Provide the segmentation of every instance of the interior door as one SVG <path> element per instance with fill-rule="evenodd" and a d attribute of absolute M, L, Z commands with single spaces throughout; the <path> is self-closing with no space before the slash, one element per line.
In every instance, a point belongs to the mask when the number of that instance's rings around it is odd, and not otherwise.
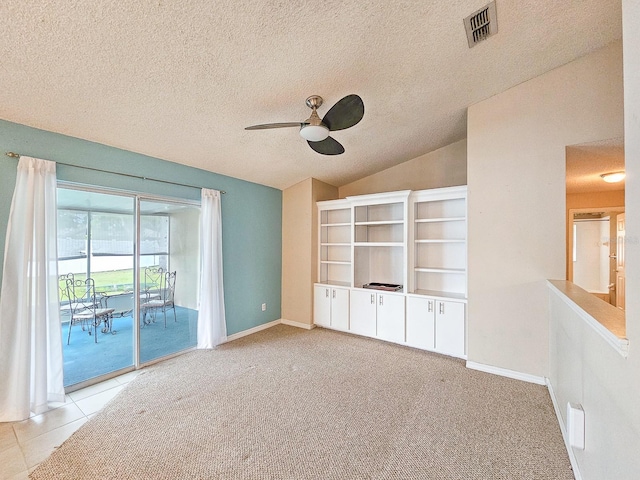
<path fill-rule="evenodd" d="M 625 307 L 625 213 L 617 214 L 617 242 L 616 275 L 616 306 L 624 311 Z"/>

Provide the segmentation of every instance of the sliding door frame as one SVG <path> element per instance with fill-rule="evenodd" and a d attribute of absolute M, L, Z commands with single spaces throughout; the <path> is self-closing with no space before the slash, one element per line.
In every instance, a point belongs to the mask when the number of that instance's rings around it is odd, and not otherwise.
<path fill-rule="evenodd" d="M 142 363 L 140 361 L 140 273 L 141 213 L 141 202 L 148 201 L 192 206 L 201 208 L 201 201 L 164 196 L 113 188 L 76 183 L 58 179 L 57 188 L 61 188 L 100 194 L 115 195 L 131 198 L 133 202 L 134 229 L 133 256 L 134 309 L 133 314 L 133 365 L 89 379 L 69 386 L 65 388 L 66 394 L 74 391 L 109 379 L 183 354 L 196 348 L 195 347 L 177 352 Z M 90 229 L 90 211 L 87 229 Z M 90 268 L 89 259 L 86 268 Z M 168 242 L 172 241 L 169 236 Z"/>

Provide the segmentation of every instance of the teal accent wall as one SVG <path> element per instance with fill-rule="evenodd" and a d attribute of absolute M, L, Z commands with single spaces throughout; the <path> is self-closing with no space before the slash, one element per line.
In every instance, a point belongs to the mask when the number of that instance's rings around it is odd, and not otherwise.
<path fill-rule="evenodd" d="M 281 314 L 282 216 L 282 191 L 273 188 L 119 149 L 88 141 L 0 120 L 0 252 L 4 252 L 6 231 L 12 197 L 15 186 L 17 159 L 5 156 L 5 152 L 11 151 L 28 156 L 76 165 L 188 184 L 226 191 L 222 198 L 223 262 L 227 334 L 231 335 L 280 318 Z M 200 198 L 200 189 L 172 185 L 113 174 L 105 174 L 71 166 L 57 165 L 57 176 L 59 180 L 193 200 Z M 261 312 L 261 303 L 267 303 L 267 311 Z"/>

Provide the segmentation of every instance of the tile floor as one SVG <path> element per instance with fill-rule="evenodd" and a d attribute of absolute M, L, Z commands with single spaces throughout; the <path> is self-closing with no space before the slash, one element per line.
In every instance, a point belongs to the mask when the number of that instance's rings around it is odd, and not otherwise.
<path fill-rule="evenodd" d="M 74 392 L 66 395 L 66 403 L 50 404 L 51 410 L 23 421 L 8 423 L 0 423 L 0 480 L 13 479 L 27 479 L 29 474 L 38 464 L 44 460 L 63 442 L 82 425 L 99 411 L 124 388 L 126 384 L 143 371 L 138 370 Z"/>

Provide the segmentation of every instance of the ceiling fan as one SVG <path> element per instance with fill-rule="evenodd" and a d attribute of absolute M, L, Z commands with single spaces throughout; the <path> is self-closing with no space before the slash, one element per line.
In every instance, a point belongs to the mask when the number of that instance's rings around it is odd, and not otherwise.
<path fill-rule="evenodd" d="M 305 139 L 313 150 L 323 155 L 338 155 L 344 153 L 344 147 L 337 141 L 329 136 L 330 132 L 349 128 L 355 125 L 364 117 L 364 105 L 362 99 L 357 95 L 351 94 L 338 101 L 325 115 L 321 120 L 316 111 L 323 103 L 323 98 L 315 94 L 306 99 L 306 105 L 312 109 L 311 117 L 302 122 L 274 123 L 249 126 L 244 130 L 254 130 L 278 128 L 299 127 L 301 136 Z"/>

